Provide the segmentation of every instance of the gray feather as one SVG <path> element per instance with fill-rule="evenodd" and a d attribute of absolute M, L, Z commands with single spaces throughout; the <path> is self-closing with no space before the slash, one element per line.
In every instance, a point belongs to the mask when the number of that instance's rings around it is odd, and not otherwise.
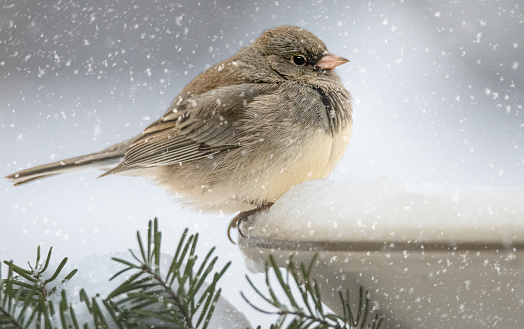
<path fill-rule="evenodd" d="M 244 112 L 252 101 L 258 96 L 264 95 L 276 88 L 257 84 L 243 84 L 220 88 L 184 99 L 177 98 L 176 102 L 164 116 L 152 124 L 134 141 L 125 155 L 124 160 L 116 167 L 101 176 L 125 172 L 138 169 L 169 166 L 196 160 L 211 156 L 240 146 L 241 123 L 244 118 Z"/>
<path fill-rule="evenodd" d="M 99 152 L 94 153 L 71 158 L 31 168 L 17 172 L 5 177 L 12 181 L 15 185 L 20 185 L 39 179 L 61 174 L 89 170 L 95 169 L 100 170 L 108 170 L 116 166 L 123 161 L 125 153 L 133 141 L 133 138 L 124 142 L 114 145 Z"/>

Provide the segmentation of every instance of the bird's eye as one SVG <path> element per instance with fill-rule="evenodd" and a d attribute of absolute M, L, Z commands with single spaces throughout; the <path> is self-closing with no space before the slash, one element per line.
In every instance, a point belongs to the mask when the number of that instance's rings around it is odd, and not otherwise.
<path fill-rule="evenodd" d="M 297 56 L 293 56 L 293 62 L 297 65 L 302 65 L 306 63 L 306 61 L 304 57 L 303 56 L 299 56 L 295 55 Z"/>

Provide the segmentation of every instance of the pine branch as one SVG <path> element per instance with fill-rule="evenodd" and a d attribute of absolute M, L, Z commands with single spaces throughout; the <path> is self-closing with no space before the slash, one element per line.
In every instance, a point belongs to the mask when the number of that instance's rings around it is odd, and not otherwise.
<path fill-rule="evenodd" d="M 213 280 L 206 289 L 202 289 L 205 280 L 213 270 L 217 257 L 212 257 L 213 247 L 208 253 L 197 269 L 197 262 L 198 258 L 195 252 L 198 239 L 198 234 L 188 236 L 187 228 L 183 233 L 177 249 L 166 274 L 162 275 L 160 271 L 161 257 L 160 247 L 161 243 L 161 233 L 158 229 L 158 223 L 156 219 L 148 225 L 147 243 L 143 242 L 140 233 L 137 233 L 139 251 L 138 255 L 131 251 L 131 255 L 136 262 L 115 258 L 114 260 L 126 266 L 123 270 L 117 273 L 113 278 L 129 271 L 136 272 L 108 296 L 109 305 L 113 305 L 118 314 L 117 321 L 122 321 L 128 325 L 137 325 L 150 324 L 153 319 L 159 321 L 160 325 L 169 324 L 176 327 L 192 329 L 201 328 L 206 328 L 210 320 L 216 303 L 220 295 L 220 290 L 216 290 L 216 285 L 231 263 L 229 261 L 220 272 L 214 274 Z M 195 316 L 200 312 L 199 318 Z"/>
<path fill-rule="evenodd" d="M 37 248 L 37 258 L 34 267 L 29 263 L 29 270 L 23 268 L 16 265 L 11 261 L 4 261 L 10 270 L 17 274 L 19 276 L 14 276 L 9 279 L 12 285 L 18 286 L 18 289 L 14 289 L 13 291 L 21 290 L 23 296 L 31 291 L 32 298 L 37 304 L 41 297 L 45 300 L 56 291 L 56 285 L 53 287 L 48 287 L 49 284 L 54 282 L 62 271 L 68 260 L 67 257 L 63 259 L 57 268 L 48 279 L 43 279 L 44 273 L 46 273 L 52 254 L 52 248 L 50 248 L 44 265 L 40 264 L 40 245 Z M 77 269 L 74 269 L 62 280 L 58 283 L 63 283 L 69 280 L 77 273 Z M 34 291 L 33 288 L 37 288 Z"/>
<path fill-rule="evenodd" d="M 170 285 L 169 285 L 157 274 L 148 266 L 145 263 L 142 267 L 142 270 L 148 273 L 160 284 L 173 300 L 179 308 L 182 313 L 185 320 L 188 328 L 194 328 L 192 322 L 192 317 L 188 314 L 183 306 L 183 302 L 176 293 L 172 290 Z"/>
<path fill-rule="evenodd" d="M 196 253 L 198 234 L 188 235 L 187 228 L 183 233 L 166 273 L 161 272 L 161 233 L 156 219 L 149 222 L 146 242 L 137 231 L 139 252 L 130 251 L 132 260 L 113 258 L 125 267 L 110 279 L 113 279 L 125 273 L 131 275 L 105 299 L 90 296 L 82 289 L 80 293 L 81 304 L 76 303 L 75 307 L 86 307 L 92 319 L 77 319 L 74 306 L 68 301 L 66 292 L 62 290 L 59 302 L 55 305 L 48 297 L 57 291 L 56 282 L 67 261 L 65 257 L 53 271 L 50 261 L 52 249 L 50 249 L 44 263 L 40 262 L 40 248 L 38 248 L 36 262 L 27 269 L 17 266 L 12 262 L 4 261 L 9 270 L 7 278 L 0 281 L 0 329 L 38 328 L 53 329 L 57 328 L 89 329 L 91 325 L 80 321 L 92 322 L 95 328 L 112 328 L 127 329 L 155 327 L 165 328 L 207 329 L 222 291 L 216 287 L 218 281 L 224 274 L 230 263 L 214 274 L 211 283 L 203 289 L 205 281 L 213 272 L 217 259 L 212 248 L 200 262 Z M 267 311 L 254 305 L 242 294 L 249 305 L 261 312 L 279 316 L 271 328 L 304 329 L 308 328 L 337 329 L 378 329 L 383 321 L 377 313 L 368 325 L 370 300 L 368 295 L 360 288 L 356 313 L 351 306 L 348 291 L 339 294 L 343 311 L 342 315 L 325 312 L 319 286 L 313 278 L 312 273 L 315 257 L 308 266 L 301 264 L 297 268 L 291 257 L 284 272 L 280 270 L 274 258 L 270 256 L 266 269 L 267 294 L 263 293 L 246 277 L 256 293 L 277 310 Z M 77 271 L 73 269 L 60 283 L 71 279 Z M 279 300 L 278 295 L 285 295 L 285 302 Z M 270 281 L 270 273 L 276 280 L 276 284 Z M 279 288 L 282 292 L 278 294 L 275 288 Z"/>
<path fill-rule="evenodd" d="M 0 306 L 0 317 L 4 317 L 8 320 L 6 321 L 5 320 L 0 322 L 0 327 L 4 328 L 7 325 L 2 322 L 6 322 L 11 323 L 13 328 L 24 328 L 15 318 L 8 310 Z"/>
<path fill-rule="evenodd" d="M 25 269 L 16 265 L 11 261 L 3 261 L 8 267 L 8 275 L 6 279 L 0 281 L 0 327 L 5 328 L 26 328 L 34 322 L 37 329 L 43 326 L 46 328 L 54 328 L 51 319 L 54 313 L 54 305 L 48 301 L 48 297 L 56 291 L 56 287 L 55 281 L 62 271 L 68 259 L 64 258 L 54 272 L 50 275 L 48 279 L 42 279 L 46 276 L 52 253 L 51 247 L 44 264 L 40 263 L 40 245 L 37 249 L 37 255 L 35 265 L 29 264 L 29 269 Z M 59 283 L 64 283 L 73 277 L 77 271 L 76 269 L 67 274 Z"/>
<path fill-rule="evenodd" d="M 19 328 L 23 328 L 23 324 L 17 319 L 15 315 L 16 311 L 16 306 L 19 300 L 21 295 L 21 290 L 15 295 L 9 294 L 12 290 L 12 283 L 10 283 L 12 276 L 12 270 L 9 270 L 9 272 L 7 280 L 0 280 L 0 327 L 2 328 L 6 327 Z"/>
<path fill-rule="evenodd" d="M 262 313 L 278 315 L 278 319 L 270 328 L 281 328 L 287 323 L 286 328 L 321 328 L 344 329 L 352 328 L 361 329 L 367 328 L 374 329 L 379 329 L 383 318 L 376 314 L 373 320 L 367 325 L 367 319 L 370 312 L 369 308 L 370 302 L 368 293 L 364 294 L 362 286 L 359 291 L 359 302 L 355 318 L 349 299 L 349 291 L 346 290 L 346 299 L 340 291 L 339 293 L 343 310 L 343 315 L 326 312 L 324 310 L 319 286 L 311 274 L 316 255 L 307 267 L 301 263 L 298 270 L 291 256 L 288 262 L 286 275 L 281 271 L 273 256 L 269 255 L 269 264 L 266 263 L 266 283 L 268 294 L 263 294 L 246 275 L 249 283 L 258 295 L 277 310 L 269 311 L 264 310 L 250 302 L 243 293 L 241 295 L 251 307 Z M 269 278 L 272 271 L 283 293 L 287 299 L 287 303 L 281 302 L 274 290 Z M 293 291 L 298 290 L 301 300 L 297 299 Z"/>
<path fill-rule="evenodd" d="M 89 297 L 83 288 L 80 292 L 80 301 L 84 304 L 76 304 L 77 307 L 85 307 L 91 316 L 90 320 L 96 328 L 142 328 L 154 326 L 158 328 L 169 327 L 194 329 L 207 327 L 220 296 L 220 289 L 216 289 L 217 282 L 223 275 L 231 263 L 226 264 L 222 270 L 214 274 L 212 281 L 207 287 L 203 289 L 206 278 L 212 273 L 218 257 L 212 257 L 215 248 L 210 250 L 202 262 L 198 262 L 198 258 L 195 252 L 198 239 L 198 234 L 188 236 L 188 229 L 184 232 L 166 275 L 162 275 L 160 267 L 161 261 L 161 233 L 158 228 L 158 220 L 149 221 L 146 244 L 137 232 L 139 254 L 130 251 L 133 260 L 113 259 L 127 267 L 117 273 L 114 278 L 124 273 L 133 272 L 131 276 L 110 294 L 106 300 L 97 297 Z M 79 323 L 74 308 L 67 298 L 66 292 L 62 290 L 59 302 L 56 306 L 48 297 L 57 291 L 55 284 L 67 261 L 65 257 L 54 270 L 50 270 L 51 248 L 43 265 L 40 261 L 40 247 L 38 247 L 36 262 L 27 269 L 20 267 L 9 261 L 4 261 L 9 270 L 8 278 L 0 281 L 0 328 L 26 328 L 31 325 L 37 328 L 55 329 L 57 325 L 62 328 L 89 328 L 88 323 Z M 61 282 L 69 280 L 77 271 L 73 270 Z"/>

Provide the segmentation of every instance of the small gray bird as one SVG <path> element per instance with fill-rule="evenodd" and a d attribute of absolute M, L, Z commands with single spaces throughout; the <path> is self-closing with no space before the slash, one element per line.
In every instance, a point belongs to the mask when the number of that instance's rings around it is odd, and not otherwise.
<path fill-rule="evenodd" d="M 210 68 L 190 82 L 175 99 L 167 112 L 137 136 L 98 152 L 31 168 L 6 176 L 17 185 L 58 174 L 90 169 L 108 170 L 100 177 L 115 174 L 147 177 L 174 194 L 183 196 L 185 201 L 196 208 L 206 211 L 242 212 L 231 221 L 230 229 L 254 212 L 267 208 L 292 187 L 304 181 L 327 177 L 344 153 L 350 138 L 352 123 L 351 96 L 333 69 L 349 60 L 329 52 L 325 44 L 311 32 L 295 26 L 280 26 L 265 32 L 250 45 L 240 50 L 232 57 Z"/>

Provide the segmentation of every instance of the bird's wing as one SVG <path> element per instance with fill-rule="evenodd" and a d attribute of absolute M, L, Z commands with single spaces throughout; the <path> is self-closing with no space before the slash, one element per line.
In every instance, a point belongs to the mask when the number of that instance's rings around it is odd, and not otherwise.
<path fill-rule="evenodd" d="M 266 84 L 244 84 L 218 88 L 199 95 L 184 98 L 180 96 L 176 98 L 168 112 L 161 118 L 145 129 L 142 134 L 137 137 L 126 153 L 123 162 L 102 176 L 123 172 L 136 169 L 173 165 L 187 162 L 209 156 L 241 146 L 242 123 L 245 119 L 244 110 L 256 97 L 264 95 L 275 88 Z"/>

